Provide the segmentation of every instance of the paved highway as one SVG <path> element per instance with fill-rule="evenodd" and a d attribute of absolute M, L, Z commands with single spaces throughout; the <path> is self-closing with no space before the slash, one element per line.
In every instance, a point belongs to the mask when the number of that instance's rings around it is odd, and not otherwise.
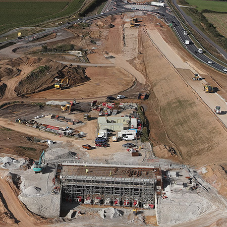
<path fill-rule="evenodd" d="M 193 42 L 189 35 L 185 33 L 185 30 L 181 24 L 177 19 L 176 17 L 169 14 L 163 11 L 164 12 L 159 13 L 160 15 L 164 17 L 167 23 L 172 23 L 172 26 L 177 35 L 178 35 L 179 39 L 188 51 L 198 59 L 204 63 L 217 70 L 227 74 L 227 66 L 224 62 L 223 65 L 222 65 L 216 62 L 215 61 L 204 54 L 205 50 L 203 50 L 203 53 L 199 53 L 198 50 L 199 49 Z M 189 40 L 189 44 L 185 44 L 185 40 Z"/>
<path fill-rule="evenodd" d="M 184 18 L 192 28 L 198 32 L 201 36 L 215 47 L 227 60 L 227 55 L 226 51 L 219 46 L 215 43 L 208 37 L 199 29 L 193 24 L 193 21 L 191 17 L 190 17 L 186 14 L 185 13 L 179 6 L 176 2 L 176 0 L 172 0 L 173 4 L 177 7 L 178 11 L 182 14 Z"/>
<path fill-rule="evenodd" d="M 150 11 L 156 13 L 158 13 L 167 23 L 172 24 L 173 29 L 176 33 L 179 39 L 188 51 L 195 57 L 202 62 L 217 70 L 222 72 L 223 73 L 227 74 L 227 64 L 223 63 L 222 65 L 214 61 L 215 57 L 210 58 L 206 55 L 203 53 L 207 52 L 204 49 L 202 53 L 197 52 L 199 48 L 195 45 L 190 37 L 190 35 L 186 34 L 185 35 L 185 30 L 181 23 L 180 23 L 176 17 L 166 12 L 166 7 L 159 7 L 159 9 L 158 10 L 154 10 L 146 7 L 143 7 L 143 11 Z M 128 4 L 118 4 L 119 7 L 125 7 L 129 8 Z M 134 4 L 130 7 L 136 10 L 137 8 Z M 189 44 L 185 44 L 185 40 L 189 40 Z"/>

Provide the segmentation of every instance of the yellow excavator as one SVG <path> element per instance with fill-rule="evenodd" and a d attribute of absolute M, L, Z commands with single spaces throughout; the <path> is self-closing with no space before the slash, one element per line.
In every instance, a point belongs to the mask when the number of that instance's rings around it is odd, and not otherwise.
<path fill-rule="evenodd" d="M 58 89 L 64 89 L 69 87 L 69 81 L 68 76 L 64 78 L 60 81 L 60 79 L 55 79 L 59 81 L 55 83 L 55 88 Z"/>
<path fill-rule="evenodd" d="M 207 84 L 208 85 L 204 85 L 204 91 L 207 93 L 213 93 L 213 87 L 211 85 Z"/>
<path fill-rule="evenodd" d="M 68 110 L 70 114 L 72 110 L 72 108 L 76 105 L 76 101 L 74 98 L 74 101 L 69 101 L 71 102 L 65 105 L 61 106 L 62 111 L 67 111 Z"/>
<path fill-rule="evenodd" d="M 71 104 L 67 104 L 63 106 L 61 106 L 62 111 L 67 111 L 68 109 L 70 113 L 71 111 L 71 106 L 72 108 Z"/>

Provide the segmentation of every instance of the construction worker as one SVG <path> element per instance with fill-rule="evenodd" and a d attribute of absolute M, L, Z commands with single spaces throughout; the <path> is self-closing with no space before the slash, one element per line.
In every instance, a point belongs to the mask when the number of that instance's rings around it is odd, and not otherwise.
<path fill-rule="evenodd" d="M 84 170 L 86 171 L 86 175 L 89 171 L 88 169 Z"/>

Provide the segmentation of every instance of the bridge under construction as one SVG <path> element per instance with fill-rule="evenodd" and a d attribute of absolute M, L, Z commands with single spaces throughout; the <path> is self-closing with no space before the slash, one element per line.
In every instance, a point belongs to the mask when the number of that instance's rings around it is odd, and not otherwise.
<path fill-rule="evenodd" d="M 64 163 L 58 166 L 57 177 L 60 181 L 61 185 L 62 199 L 63 201 L 76 202 L 86 204 L 117 206 L 126 206 L 146 208 L 154 208 L 155 200 L 155 195 L 156 193 L 160 194 L 162 187 L 162 180 L 161 171 L 159 168 L 155 168 L 148 166 L 136 166 L 97 164 L 73 163 Z"/>

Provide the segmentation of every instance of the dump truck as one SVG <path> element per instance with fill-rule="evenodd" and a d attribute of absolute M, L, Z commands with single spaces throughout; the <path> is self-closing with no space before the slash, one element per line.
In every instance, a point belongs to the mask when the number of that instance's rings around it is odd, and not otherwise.
<path fill-rule="evenodd" d="M 207 93 L 213 93 L 213 87 L 210 85 L 208 84 L 204 86 L 204 91 Z"/>

